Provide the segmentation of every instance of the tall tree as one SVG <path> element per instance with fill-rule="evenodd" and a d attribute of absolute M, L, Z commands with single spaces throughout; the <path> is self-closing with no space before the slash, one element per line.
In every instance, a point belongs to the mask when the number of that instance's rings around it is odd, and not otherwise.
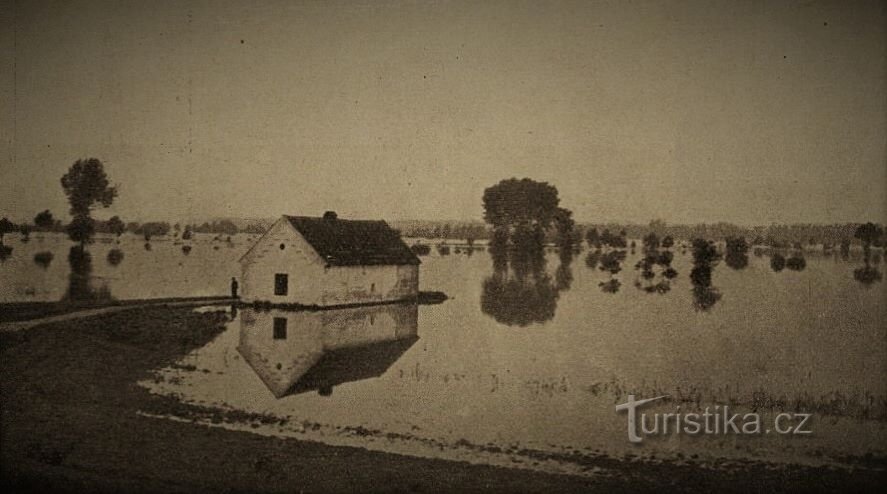
<path fill-rule="evenodd" d="M 543 236 L 561 210 L 558 207 L 559 203 L 558 192 L 554 186 L 544 182 L 537 182 L 528 178 L 521 179 L 511 178 L 485 189 L 483 196 L 484 218 L 499 235 L 510 237 L 513 244 L 525 248 L 541 249 Z"/>
<path fill-rule="evenodd" d="M 95 158 L 76 161 L 61 179 L 61 184 L 69 202 L 72 221 L 68 228 L 68 234 L 71 239 L 80 243 L 82 248 L 85 244 L 90 242 L 95 231 L 91 216 L 92 209 L 98 206 L 109 207 L 117 196 L 117 188 L 111 186 L 101 161 Z"/>

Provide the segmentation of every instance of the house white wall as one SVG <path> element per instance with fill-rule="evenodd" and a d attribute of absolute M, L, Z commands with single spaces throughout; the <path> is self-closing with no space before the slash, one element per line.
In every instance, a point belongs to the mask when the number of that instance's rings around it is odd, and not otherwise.
<path fill-rule="evenodd" d="M 241 280 L 241 299 L 248 302 L 263 301 L 279 304 L 299 303 L 306 305 L 317 303 L 318 297 L 318 281 L 323 275 L 324 263 L 309 244 L 299 235 L 286 219 L 280 219 L 257 242 L 241 260 L 242 273 Z M 277 273 L 288 274 L 288 290 L 285 296 L 275 295 L 275 277 Z"/>
<path fill-rule="evenodd" d="M 277 304 L 294 304 L 326 306 L 394 301 L 415 298 L 418 294 L 418 265 L 348 266 L 326 266 L 325 262 L 304 239 L 286 218 L 280 218 L 242 259 L 241 298 L 247 302 L 261 301 Z M 285 296 L 275 295 L 275 275 L 279 273 L 288 275 L 288 290 Z"/>
<path fill-rule="evenodd" d="M 327 306 L 357 303 L 374 303 L 388 301 L 402 300 L 416 297 L 418 293 L 418 265 L 386 265 L 384 266 L 363 266 L 331 267 L 324 270 L 318 305 Z"/>

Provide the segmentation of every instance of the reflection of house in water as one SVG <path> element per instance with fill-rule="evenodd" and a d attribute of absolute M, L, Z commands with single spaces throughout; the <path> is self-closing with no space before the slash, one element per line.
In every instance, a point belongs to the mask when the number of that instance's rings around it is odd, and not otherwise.
<path fill-rule="evenodd" d="M 316 389 L 322 394 L 330 394 L 334 385 L 380 376 L 418 340 L 417 331 L 418 307 L 414 304 L 389 304 L 374 306 L 318 311 L 288 311 L 280 310 L 260 311 L 245 309 L 241 311 L 241 327 L 238 351 L 277 398 Z"/>

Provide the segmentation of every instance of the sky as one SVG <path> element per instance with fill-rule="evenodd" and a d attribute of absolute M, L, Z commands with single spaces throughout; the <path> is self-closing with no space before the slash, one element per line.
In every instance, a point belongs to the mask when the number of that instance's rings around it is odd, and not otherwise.
<path fill-rule="evenodd" d="M 21 222 L 48 208 L 64 219 L 67 206 L 58 180 L 77 158 L 99 157 L 120 194 L 112 207 L 95 214 L 139 221 L 218 217 L 276 217 L 282 214 L 320 215 L 327 209 L 349 218 L 480 220 L 482 190 L 508 177 L 528 177 L 556 185 L 564 206 L 581 222 L 647 222 L 656 217 L 670 223 L 727 222 L 749 225 L 880 221 L 887 219 L 887 5 L 877 1 L 432 1 L 86 1 L 0 0 L 0 214 Z"/>

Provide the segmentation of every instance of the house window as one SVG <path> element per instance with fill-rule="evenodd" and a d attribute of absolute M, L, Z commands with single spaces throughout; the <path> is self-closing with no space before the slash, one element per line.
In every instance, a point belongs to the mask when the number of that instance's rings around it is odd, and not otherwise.
<path fill-rule="evenodd" d="M 286 339 L 287 333 L 287 318 L 273 318 L 273 339 L 277 340 L 280 339 Z"/>
<path fill-rule="evenodd" d="M 274 289 L 274 294 L 280 296 L 284 296 L 288 294 L 288 274 L 275 274 Z"/>
<path fill-rule="evenodd" d="M 375 291 L 375 285 L 373 282 L 371 285 L 371 293 L 374 293 Z"/>

